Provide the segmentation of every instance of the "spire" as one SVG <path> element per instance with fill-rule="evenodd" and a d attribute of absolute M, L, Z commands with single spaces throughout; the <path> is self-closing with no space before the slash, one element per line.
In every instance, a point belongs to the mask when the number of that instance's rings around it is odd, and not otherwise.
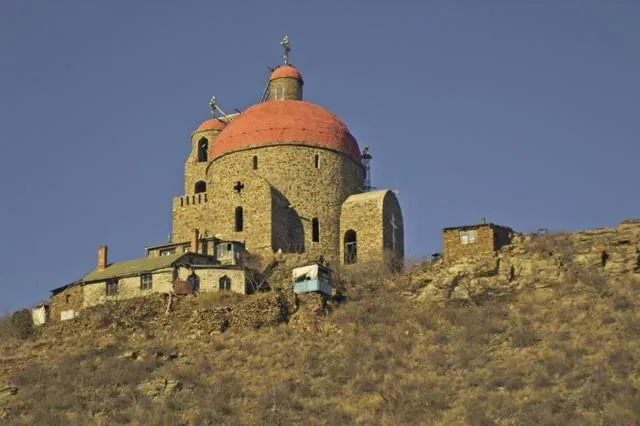
<path fill-rule="evenodd" d="M 290 53 L 291 49 L 289 46 L 289 42 L 288 35 L 284 35 L 280 43 L 284 50 L 283 60 L 285 65 L 289 65 L 289 51 Z"/>

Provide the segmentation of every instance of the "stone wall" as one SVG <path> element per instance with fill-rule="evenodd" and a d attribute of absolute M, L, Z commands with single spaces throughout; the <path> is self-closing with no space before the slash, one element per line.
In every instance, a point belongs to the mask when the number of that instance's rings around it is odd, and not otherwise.
<path fill-rule="evenodd" d="M 303 81 L 296 78 L 286 77 L 282 77 L 269 81 L 269 91 L 268 100 L 283 100 L 285 99 L 302 100 L 302 93 Z M 282 97 L 277 97 L 279 88 L 280 88 Z"/>
<path fill-rule="evenodd" d="M 190 195 L 195 194 L 195 183 L 202 180 L 206 182 L 206 170 L 210 161 L 198 162 L 198 144 L 201 139 L 206 138 L 208 142 L 208 147 L 207 154 L 209 157 L 211 148 L 221 130 L 215 129 L 211 130 L 197 131 L 192 134 L 191 141 L 191 150 L 185 162 L 185 175 L 184 186 L 185 184 L 184 195 Z"/>
<path fill-rule="evenodd" d="M 269 256 L 279 249 L 285 252 L 308 252 L 337 260 L 340 246 L 340 232 L 339 225 L 341 204 L 350 195 L 361 191 L 364 183 L 364 168 L 344 154 L 318 147 L 290 145 L 279 145 L 248 149 L 227 154 L 219 157 L 209 164 L 207 172 L 207 202 L 186 205 L 184 197 L 175 197 L 173 203 L 173 241 L 188 241 L 191 228 L 198 228 L 202 235 L 219 235 L 226 238 L 245 242 L 247 251 Z M 240 205 L 244 212 L 244 228 L 242 232 L 235 232 L 235 209 Z M 319 218 L 320 242 L 312 242 L 312 218 Z M 234 187 L 238 181 L 243 185 L 242 192 L 237 192 Z M 257 170 L 253 168 L 254 155 L 258 158 Z M 319 155 L 319 167 L 315 168 L 315 155 Z"/>
<path fill-rule="evenodd" d="M 141 281 L 140 276 L 134 276 L 118 279 L 118 294 L 114 296 L 106 296 L 106 281 L 100 281 L 83 285 L 84 293 L 84 300 L 83 307 L 89 307 L 109 301 L 114 301 L 142 296 L 154 293 L 170 293 L 173 289 L 173 267 L 152 272 L 152 289 L 144 290 L 140 289 Z"/>
<path fill-rule="evenodd" d="M 389 190 L 379 190 L 355 195 L 348 198 L 342 206 L 340 222 L 340 263 L 344 263 L 345 253 L 344 239 L 348 230 L 356 231 L 357 253 L 357 262 L 386 262 L 385 256 L 390 253 L 397 259 L 394 264 L 400 264 L 404 258 L 404 238 L 402 214 L 395 194 Z"/>
<path fill-rule="evenodd" d="M 61 313 L 65 311 L 79 311 L 83 306 L 83 287 L 79 284 L 68 287 L 51 297 L 50 314 L 51 321 L 61 321 Z"/>
<path fill-rule="evenodd" d="M 241 269 L 221 268 L 198 268 L 194 270 L 200 281 L 200 292 L 215 292 L 220 291 L 219 286 L 221 277 L 227 276 L 231 281 L 231 291 L 242 294 L 247 294 L 247 288 L 245 271 Z M 187 268 L 179 268 L 178 279 L 186 281 L 192 271 Z"/>
<path fill-rule="evenodd" d="M 483 255 L 493 255 L 495 250 L 494 235 L 494 229 L 490 223 L 485 225 L 476 225 L 468 227 L 448 228 L 443 230 L 443 237 L 444 259 L 448 262 L 452 262 L 467 257 Z M 462 244 L 460 234 L 465 231 L 476 231 L 476 241 L 471 243 Z"/>

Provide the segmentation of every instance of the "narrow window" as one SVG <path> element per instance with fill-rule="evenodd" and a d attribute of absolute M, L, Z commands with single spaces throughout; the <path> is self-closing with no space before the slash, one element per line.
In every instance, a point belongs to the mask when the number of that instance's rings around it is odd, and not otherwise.
<path fill-rule="evenodd" d="M 198 145 L 198 162 L 206 162 L 208 158 L 208 140 L 205 138 L 203 138 L 199 140 Z"/>
<path fill-rule="evenodd" d="M 253 169 L 256 170 L 258 169 L 258 158 L 257 156 L 253 156 L 252 165 Z"/>
<path fill-rule="evenodd" d="M 206 192 L 206 182 L 202 181 L 199 181 L 195 183 L 195 186 L 194 191 L 196 194 Z"/>
<path fill-rule="evenodd" d="M 317 153 L 314 158 L 314 160 L 315 168 L 318 169 L 319 167 L 319 156 Z"/>
<path fill-rule="evenodd" d="M 118 280 L 114 278 L 115 279 L 111 279 L 107 280 L 106 285 L 106 295 L 109 296 L 116 296 L 118 293 L 119 288 L 118 287 Z"/>
<path fill-rule="evenodd" d="M 71 295 L 67 294 L 65 297 L 65 303 L 67 304 L 71 303 L 70 302 Z"/>
<path fill-rule="evenodd" d="M 320 240 L 320 235 L 319 222 L 318 218 L 313 218 L 312 221 L 312 241 L 315 242 L 319 242 Z"/>
<path fill-rule="evenodd" d="M 187 280 L 191 287 L 193 292 L 199 292 L 200 280 L 198 275 L 194 273 L 192 273 L 188 276 Z"/>
<path fill-rule="evenodd" d="M 280 85 L 276 87 L 276 100 L 283 100 L 284 98 L 284 87 Z"/>
<path fill-rule="evenodd" d="M 152 274 L 148 273 L 146 274 L 142 274 L 140 277 L 140 289 L 143 290 L 148 290 L 152 289 Z"/>
<path fill-rule="evenodd" d="M 231 279 L 226 275 L 225 275 L 219 279 L 219 290 L 224 291 L 222 290 L 226 291 L 231 290 Z"/>
<path fill-rule="evenodd" d="M 242 232 L 243 230 L 243 209 L 241 206 L 237 206 L 235 210 L 235 231 L 238 232 Z"/>
<path fill-rule="evenodd" d="M 355 230 L 349 230 L 345 233 L 344 240 L 344 264 L 355 264 L 357 261 L 357 236 Z"/>

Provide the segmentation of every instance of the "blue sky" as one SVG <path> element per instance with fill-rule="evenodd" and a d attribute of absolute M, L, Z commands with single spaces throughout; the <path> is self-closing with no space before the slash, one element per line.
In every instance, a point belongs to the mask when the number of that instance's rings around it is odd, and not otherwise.
<path fill-rule="evenodd" d="M 362 1 L 104 1 L 0 1 L 0 258 L 0 312 L 26 306 L 48 297 L 48 290 L 77 278 L 95 266 L 97 246 L 108 243 L 112 261 L 143 256 L 145 246 L 165 241 L 170 229 L 171 196 L 182 193 L 182 172 L 192 130 L 208 116 L 208 99 L 215 94 L 224 110 L 243 109 L 259 100 L 267 78 L 267 67 L 281 61 L 280 38 L 287 32 L 292 48 L 291 60 L 305 76 L 305 99 L 327 107 L 343 119 L 361 145 L 371 147 L 373 186 L 396 188 L 404 211 L 407 255 L 425 256 L 441 248 L 440 228 L 477 222 L 481 216 L 524 232 L 538 229 L 573 230 L 614 225 L 624 218 L 640 216 L 640 197 L 638 193 L 640 66 L 640 2 L 634 1 Z"/>

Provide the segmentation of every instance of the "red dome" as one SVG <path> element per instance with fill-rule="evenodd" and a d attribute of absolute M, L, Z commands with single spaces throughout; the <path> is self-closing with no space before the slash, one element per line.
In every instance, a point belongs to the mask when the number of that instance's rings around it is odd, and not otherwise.
<path fill-rule="evenodd" d="M 229 124 L 212 145 L 211 155 L 215 158 L 227 153 L 258 146 L 266 146 L 288 144 L 296 144 L 323 147 L 344 153 L 358 163 L 361 163 L 360 152 L 357 142 L 350 133 L 346 125 L 335 115 L 318 105 L 303 101 L 295 100 L 281 100 L 264 102 L 252 106 L 243 112 Z"/>
<path fill-rule="evenodd" d="M 208 130 L 221 130 L 225 128 L 226 124 L 220 120 L 215 118 L 211 118 L 201 123 L 195 132 L 203 131 Z"/>
<path fill-rule="evenodd" d="M 292 78 L 296 78 L 302 80 L 302 76 L 300 72 L 294 67 L 290 65 L 282 65 L 276 69 L 272 72 L 270 77 L 270 81 L 279 78 L 288 77 Z"/>

